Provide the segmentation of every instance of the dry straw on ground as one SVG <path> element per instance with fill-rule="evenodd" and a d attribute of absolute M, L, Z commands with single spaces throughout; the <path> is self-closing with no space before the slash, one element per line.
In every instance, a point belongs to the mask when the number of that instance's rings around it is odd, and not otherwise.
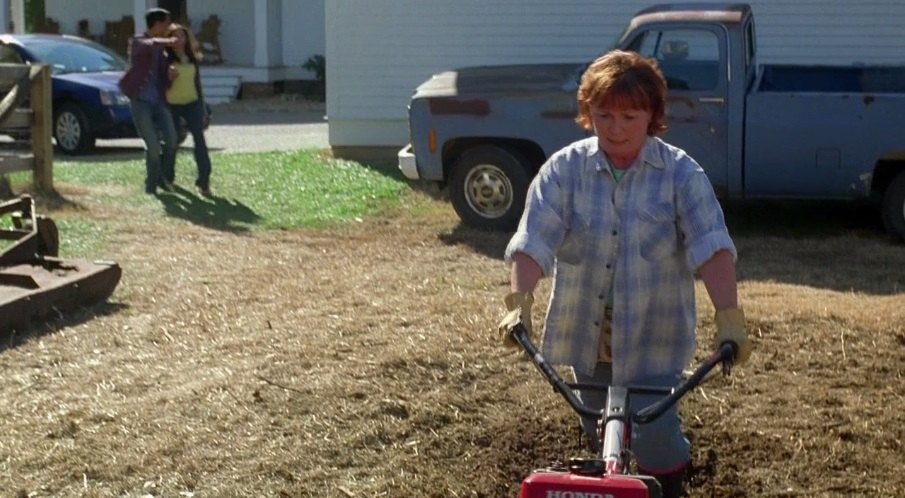
<path fill-rule="evenodd" d="M 91 201 L 93 191 L 70 194 L 84 208 L 80 215 L 124 220 L 107 255 L 124 266 L 124 278 L 110 303 L 7 339 L 0 361 L 5 380 L 0 390 L 0 488 L 2 496 L 319 497 L 516 497 L 519 481 L 529 470 L 578 454 L 575 419 L 529 364 L 496 347 L 489 336 L 501 313 L 500 299 L 507 287 L 507 270 L 500 258 L 507 237 L 460 228 L 446 204 L 421 197 L 416 208 L 329 232 L 232 233 L 152 217 L 136 223 L 129 213 L 110 213 Z M 905 251 L 875 232 L 796 239 L 774 238 L 763 232 L 739 235 L 741 291 L 756 344 L 755 355 L 728 381 L 712 382 L 686 400 L 682 411 L 695 449 L 689 496 L 905 496 L 905 475 L 901 472 L 905 419 L 902 372 L 905 359 Z M 713 334 L 709 305 L 700 287 L 701 337 Z"/>

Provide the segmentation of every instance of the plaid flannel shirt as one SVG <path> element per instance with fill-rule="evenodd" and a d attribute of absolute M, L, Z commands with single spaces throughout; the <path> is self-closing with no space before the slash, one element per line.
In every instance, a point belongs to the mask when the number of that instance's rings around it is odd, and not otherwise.
<path fill-rule="evenodd" d="M 517 251 L 534 258 L 546 276 L 553 275 L 554 280 L 544 326 L 543 353 L 551 363 L 569 365 L 591 375 L 597 361 L 601 322 L 611 287 L 613 294 L 613 383 L 633 384 L 660 375 L 679 375 L 694 353 L 696 319 L 693 272 L 721 249 L 729 249 L 735 259 L 737 252 L 726 228 L 723 213 L 709 181 L 701 167 L 682 150 L 649 136 L 637 160 L 618 184 L 612 176 L 595 136 L 575 142 L 554 154 L 541 169 L 529 188 L 525 209 L 518 229 L 507 246 L 505 257 L 508 262 Z"/>

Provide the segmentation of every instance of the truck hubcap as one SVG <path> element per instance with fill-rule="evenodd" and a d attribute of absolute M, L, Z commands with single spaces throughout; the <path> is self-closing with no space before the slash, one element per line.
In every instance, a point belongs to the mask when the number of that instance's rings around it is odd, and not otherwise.
<path fill-rule="evenodd" d="M 493 165 L 488 164 L 475 166 L 465 179 L 465 197 L 471 209 L 483 216 L 489 218 L 497 218 L 505 214 L 511 206 L 513 201 L 513 189 L 510 181 L 501 169 Z"/>

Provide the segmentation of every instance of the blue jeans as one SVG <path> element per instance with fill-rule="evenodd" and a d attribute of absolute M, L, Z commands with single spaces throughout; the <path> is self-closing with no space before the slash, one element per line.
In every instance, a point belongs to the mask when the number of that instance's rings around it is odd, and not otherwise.
<path fill-rule="evenodd" d="M 631 445 L 638 464 L 645 472 L 659 475 L 672 473 L 684 467 L 690 459 L 690 444 L 683 434 L 677 406 L 673 406 L 650 424 L 632 424 Z M 598 362 L 593 375 L 588 375 L 574 369 L 575 382 L 612 385 L 612 363 Z M 592 391 L 588 390 L 577 394 L 584 404 L 598 411 L 606 406 L 606 392 Z M 630 406 L 631 411 L 637 411 L 659 400 L 663 396 L 640 394 L 631 395 Z M 641 380 L 633 386 L 647 386 L 674 387 L 678 382 L 678 378 L 660 377 Z M 583 432 L 593 441 L 598 443 L 596 420 L 580 417 Z"/>
<path fill-rule="evenodd" d="M 194 184 L 200 188 L 205 189 L 209 188 L 209 180 L 211 172 L 211 163 L 204 135 L 204 122 L 205 110 L 202 100 L 199 99 L 191 103 L 182 105 L 171 104 L 171 110 L 174 120 L 181 118 L 185 121 L 192 136 L 194 144 L 194 157 L 197 167 L 197 177 Z"/>
<path fill-rule="evenodd" d="M 168 107 L 165 103 L 154 103 L 133 99 L 130 104 L 134 124 L 140 138 L 144 141 L 145 147 L 146 174 L 145 187 L 146 192 L 151 193 L 155 192 L 158 185 L 164 180 L 172 182 L 175 176 L 175 158 L 178 139 L 172 116 Z"/>

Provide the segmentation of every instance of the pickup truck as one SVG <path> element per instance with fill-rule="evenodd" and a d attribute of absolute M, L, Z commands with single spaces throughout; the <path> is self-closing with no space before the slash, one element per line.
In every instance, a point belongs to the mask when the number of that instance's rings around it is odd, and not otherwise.
<path fill-rule="evenodd" d="M 720 198 L 877 199 L 885 227 L 894 235 L 905 240 L 905 67 L 856 65 L 848 66 L 758 65 L 754 16 L 748 4 L 695 4 L 658 5 L 641 10 L 633 17 L 615 48 L 634 51 L 656 60 L 667 81 L 667 125 L 662 139 L 684 149 L 702 165 Z M 484 229 L 512 230 L 522 213 L 528 184 L 547 158 L 563 146 L 588 134 L 573 121 L 577 114 L 576 89 L 586 63 L 472 67 L 439 73 L 417 87 L 409 106 L 410 144 L 399 151 L 398 166 L 407 178 L 437 182 L 449 188 L 451 203 L 464 224 Z"/>

